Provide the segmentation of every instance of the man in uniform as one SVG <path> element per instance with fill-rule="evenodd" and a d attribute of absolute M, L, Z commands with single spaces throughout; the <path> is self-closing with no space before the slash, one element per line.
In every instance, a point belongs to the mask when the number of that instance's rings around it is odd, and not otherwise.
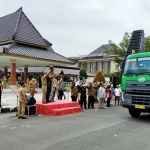
<path fill-rule="evenodd" d="M 25 89 L 24 90 L 25 85 L 24 82 L 22 82 L 20 83 L 19 94 L 19 101 L 18 114 L 18 118 L 27 119 L 25 116 L 25 107 L 27 102 L 26 98 Z"/>
<path fill-rule="evenodd" d="M 34 81 L 35 93 L 37 93 L 38 83 L 36 79 L 34 79 Z"/>
<path fill-rule="evenodd" d="M 32 79 L 29 83 L 29 88 L 30 96 L 33 97 L 34 97 L 35 91 L 35 82 L 33 81 L 35 81 L 33 77 Z"/>
<path fill-rule="evenodd" d="M 1 96 L 3 89 L 3 84 L 0 79 L 0 109 L 1 107 Z"/>
<path fill-rule="evenodd" d="M 51 71 L 51 70 L 47 73 L 45 73 L 41 79 L 42 85 L 42 103 L 46 103 L 47 87 L 47 77 Z"/>
<path fill-rule="evenodd" d="M 27 90 L 28 94 L 30 90 L 29 87 L 29 83 L 30 81 L 28 76 L 26 83 L 27 83 Z"/>

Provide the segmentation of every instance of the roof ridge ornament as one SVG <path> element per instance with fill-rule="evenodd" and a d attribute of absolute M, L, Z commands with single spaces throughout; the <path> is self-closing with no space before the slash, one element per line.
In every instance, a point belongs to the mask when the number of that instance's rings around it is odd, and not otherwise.
<path fill-rule="evenodd" d="M 21 10 L 22 12 L 22 5 L 16 12 Z"/>
<path fill-rule="evenodd" d="M 20 11 L 19 14 L 18 18 L 15 29 L 14 33 L 12 37 L 13 41 L 14 40 L 17 33 L 17 31 L 20 20 L 22 12 L 22 7 L 20 8 L 15 12 Z"/>

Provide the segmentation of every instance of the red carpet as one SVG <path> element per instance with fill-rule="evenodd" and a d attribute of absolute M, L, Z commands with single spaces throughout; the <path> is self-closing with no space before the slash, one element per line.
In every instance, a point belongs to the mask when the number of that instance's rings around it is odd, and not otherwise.
<path fill-rule="evenodd" d="M 51 103 L 44 104 L 40 101 L 39 101 L 36 103 L 36 107 L 37 111 L 36 109 L 37 114 L 45 115 L 48 116 L 48 115 L 55 116 L 60 116 L 70 114 L 78 113 L 82 112 L 82 110 L 79 106 L 79 103 L 77 102 L 68 101 L 60 100 L 55 100 L 55 102 L 51 102 Z"/>

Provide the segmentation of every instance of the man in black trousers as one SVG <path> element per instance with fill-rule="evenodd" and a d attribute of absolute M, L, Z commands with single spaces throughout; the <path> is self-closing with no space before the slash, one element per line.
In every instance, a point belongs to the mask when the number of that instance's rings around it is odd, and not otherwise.
<path fill-rule="evenodd" d="M 80 100 L 79 98 L 80 104 L 81 109 L 84 103 L 84 108 L 87 109 L 86 104 L 86 87 L 83 86 L 83 84 L 82 82 L 78 88 L 78 92 L 80 95 Z"/>
<path fill-rule="evenodd" d="M 47 88 L 46 99 L 46 103 L 47 103 L 51 102 L 49 101 L 49 97 L 51 90 L 51 84 L 52 84 L 51 80 L 47 75 Z"/>

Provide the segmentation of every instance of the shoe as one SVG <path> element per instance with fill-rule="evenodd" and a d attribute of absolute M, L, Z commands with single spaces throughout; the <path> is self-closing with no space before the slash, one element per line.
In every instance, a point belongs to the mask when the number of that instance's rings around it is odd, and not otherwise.
<path fill-rule="evenodd" d="M 21 116 L 17 118 L 19 119 L 23 117 L 21 117 Z"/>
<path fill-rule="evenodd" d="M 100 109 L 101 109 L 101 107 L 97 107 Z"/>
<path fill-rule="evenodd" d="M 103 106 L 102 109 L 105 109 Z"/>
<path fill-rule="evenodd" d="M 44 104 L 48 104 L 46 102 L 42 102 Z"/>
<path fill-rule="evenodd" d="M 83 108 L 86 109 L 88 108 Z"/>
<path fill-rule="evenodd" d="M 22 119 L 27 119 L 27 117 L 22 117 Z"/>

